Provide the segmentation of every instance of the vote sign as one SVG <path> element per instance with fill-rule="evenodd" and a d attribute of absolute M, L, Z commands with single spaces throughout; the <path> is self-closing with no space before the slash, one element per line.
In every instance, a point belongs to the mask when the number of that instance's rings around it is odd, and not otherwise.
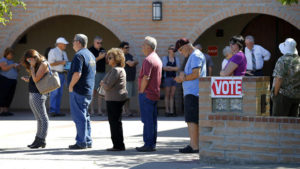
<path fill-rule="evenodd" d="M 211 97 L 214 98 L 242 98 L 242 77 L 211 77 Z"/>

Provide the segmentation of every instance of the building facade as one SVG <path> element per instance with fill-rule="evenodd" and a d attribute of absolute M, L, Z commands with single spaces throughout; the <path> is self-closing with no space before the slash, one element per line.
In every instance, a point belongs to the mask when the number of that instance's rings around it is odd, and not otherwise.
<path fill-rule="evenodd" d="M 161 21 L 152 21 L 152 1 L 145 0 L 39 0 L 23 0 L 27 5 L 27 9 L 18 8 L 13 10 L 13 20 L 9 22 L 6 26 L 0 26 L 0 50 L 1 56 L 6 47 L 13 47 L 16 52 L 16 62 L 20 59 L 26 49 L 35 48 L 43 54 L 46 48 L 54 45 L 56 37 L 63 36 L 71 43 L 75 33 L 83 33 L 89 36 L 89 46 L 92 45 L 92 40 L 94 36 L 98 35 L 104 38 L 104 46 L 107 50 L 112 47 L 117 47 L 121 41 L 128 41 L 132 47 L 130 49 L 132 54 L 138 57 L 141 63 L 144 57 L 141 51 L 141 47 L 145 36 L 154 36 L 158 41 L 158 53 L 161 57 L 167 54 L 167 47 L 181 37 L 187 37 L 193 43 L 201 43 L 205 50 L 209 47 L 216 47 L 217 53 L 213 58 L 215 65 L 212 75 L 219 75 L 222 59 L 223 61 L 222 51 L 223 47 L 227 45 L 231 36 L 239 34 L 245 35 L 252 34 L 257 40 L 261 44 L 271 51 L 273 60 L 266 64 L 266 74 L 269 75 L 273 68 L 277 59 L 281 56 L 278 50 L 278 46 L 285 38 L 290 37 L 294 38 L 299 44 L 300 40 L 300 11 L 299 5 L 284 6 L 276 0 L 216 0 L 212 1 L 196 0 L 162 0 L 162 15 L 163 17 Z M 28 109 L 27 89 L 27 85 L 19 79 L 15 96 L 12 106 L 13 109 Z M 73 58 L 74 52 L 71 44 L 66 47 L 69 59 Z M 68 109 L 68 101 L 67 92 L 65 92 L 63 98 L 63 109 Z M 21 76 L 27 74 L 22 69 L 19 74 Z M 133 105 L 137 108 L 137 104 Z"/>

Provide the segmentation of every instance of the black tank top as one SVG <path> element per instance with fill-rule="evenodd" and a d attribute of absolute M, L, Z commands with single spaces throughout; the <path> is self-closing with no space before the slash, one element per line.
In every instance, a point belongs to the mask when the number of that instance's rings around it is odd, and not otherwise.
<path fill-rule="evenodd" d="M 37 88 L 35 82 L 33 80 L 32 76 L 30 76 L 29 83 L 28 88 L 29 86 L 29 92 L 32 93 L 40 93 Z M 42 62 L 46 62 L 44 61 L 46 60 L 42 61 Z M 36 70 L 35 74 L 37 72 Z M 45 73 L 44 77 L 46 75 Z"/>
<path fill-rule="evenodd" d="M 176 67 L 176 59 L 174 56 L 174 62 L 170 62 L 169 60 L 169 56 L 167 56 L 168 61 L 166 65 L 166 66 L 175 67 Z M 166 77 L 173 77 L 171 78 L 176 77 L 176 71 L 166 71 Z"/>

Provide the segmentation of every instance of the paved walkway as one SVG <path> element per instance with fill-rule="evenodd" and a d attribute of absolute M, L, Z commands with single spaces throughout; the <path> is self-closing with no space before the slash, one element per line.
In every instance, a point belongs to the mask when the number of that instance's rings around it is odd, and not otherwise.
<path fill-rule="evenodd" d="M 123 123 L 125 142 L 127 150 L 123 152 L 108 152 L 104 149 L 112 147 L 110 136 L 109 126 L 106 117 L 92 117 L 92 126 L 93 148 L 84 150 L 71 150 L 67 149 L 68 145 L 75 143 L 75 127 L 70 116 L 50 118 L 49 131 L 47 139 L 47 145 L 45 149 L 30 149 L 25 146 L 33 141 L 36 129 L 36 123 L 31 113 L 19 113 L 11 117 L 0 117 L 0 169 L 65 169 L 69 168 L 74 169 L 87 169 L 112 168 L 116 169 L 123 168 L 144 169 L 165 168 L 176 169 L 205 168 L 209 169 L 222 168 L 234 168 L 238 169 L 259 168 L 270 168 L 274 169 L 289 168 L 296 168 L 300 166 L 290 165 L 231 165 L 211 164 L 199 163 L 199 154 L 182 154 L 178 153 L 178 149 L 188 144 L 188 136 L 187 129 L 182 117 L 174 117 L 170 118 L 160 117 L 158 124 L 158 136 L 157 151 L 149 153 L 142 153 L 135 151 L 135 147 L 143 145 L 142 136 L 143 125 L 138 118 L 124 118 Z"/>

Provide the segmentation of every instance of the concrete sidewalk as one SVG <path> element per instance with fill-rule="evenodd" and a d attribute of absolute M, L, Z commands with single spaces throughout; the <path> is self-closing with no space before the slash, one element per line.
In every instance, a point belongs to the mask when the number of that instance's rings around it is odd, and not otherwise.
<path fill-rule="evenodd" d="M 219 168 L 234 168 L 238 169 L 259 168 L 300 168 L 300 166 L 292 165 L 232 165 L 210 164 L 200 163 L 198 154 L 179 154 L 177 149 L 181 148 L 189 143 L 187 128 L 182 117 L 173 117 L 171 118 L 159 117 L 158 130 L 157 151 L 149 153 L 142 153 L 135 151 L 135 147 L 143 145 L 142 135 L 143 125 L 138 118 L 123 118 L 123 125 L 125 144 L 127 150 L 122 152 L 108 152 L 104 149 L 112 147 L 110 136 L 109 124 L 106 117 L 92 117 L 92 126 L 93 148 L 84 150 L 71 150 L 67 149 L 68 145 L 75 143 L 75 126 L 70 116 L 50 118 L 49 131 L 47 139 L 47 145 L 45 149 L 28 149 L 26 144 L 30 144 L 34 139 L 36 128 L 36 122 L 31 113 L 19 113 L 11 117 L 0 117 L 0 169 L 57 169 L 67 169 L 65 168 L 80 169 L 109 168 L 128 168 L 139 169 L 168 168 L 173 169 L 208 168 L 212 169 Z"/>

